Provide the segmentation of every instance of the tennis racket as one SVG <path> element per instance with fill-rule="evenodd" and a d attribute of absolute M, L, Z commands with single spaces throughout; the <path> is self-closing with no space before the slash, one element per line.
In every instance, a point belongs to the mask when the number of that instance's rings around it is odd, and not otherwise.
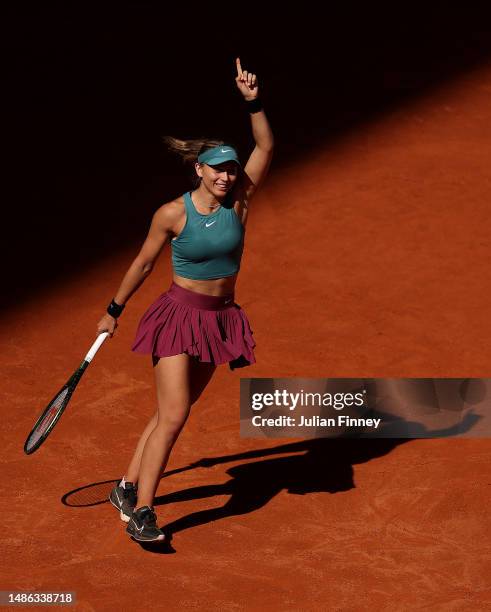
<path fill-rule="evenodd" d="M 51 401 L 38 419 L 26 440 L 24 447 L 24 453 L 30 454 L 37 450 L 46 439 L 63 413 L 73 393 L 83 374 L 99 349 L 108 336 L 109 332 L 101 332 L 98 337 L 91 347 L 81 364 Z"/>

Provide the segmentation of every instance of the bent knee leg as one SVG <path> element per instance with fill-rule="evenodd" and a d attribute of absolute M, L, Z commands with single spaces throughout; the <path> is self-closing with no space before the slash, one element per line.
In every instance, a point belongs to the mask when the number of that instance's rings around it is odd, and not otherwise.
<path fill-rule="evenodd" d="M 155 429 L 167 438 L 175 440 L 178 436 L 184 425 L 189 415 L 190 409 L 190 403 L 184 404 L 186 405 L 181 404 L 174 406 L 170 404 L 165 405 L 159 412 Z"/>

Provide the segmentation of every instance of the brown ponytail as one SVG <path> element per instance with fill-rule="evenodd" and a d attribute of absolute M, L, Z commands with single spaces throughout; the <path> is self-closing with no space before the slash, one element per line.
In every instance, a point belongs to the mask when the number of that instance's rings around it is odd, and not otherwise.
<path fill-rule="evenodd" d="M 185 163 L 189 162 L 194 164 L 197 160 L 199 154 L 207 150 L 215 147 L 224 145 L 225 141 L 206 138 L 183 140 L 168 136 L 164 136 L 163 139 L 169 151 L 170 151 L 179 155 Z"/>
<path fill-rule="evenodd" d="M 194 163 L 196 163 L 198 155 L 209 149 L 219 146 L 228 145 L 233 146 L 231 143 L 216 139 L 204 138 L 182 140 L 169 136 L 164 136 L 163 140 L 169 151 L 178 155 L 185 164 L 193 167 L 191 179 L 195 187 L 199 187 L 201 180 L 194 171 Z"/>

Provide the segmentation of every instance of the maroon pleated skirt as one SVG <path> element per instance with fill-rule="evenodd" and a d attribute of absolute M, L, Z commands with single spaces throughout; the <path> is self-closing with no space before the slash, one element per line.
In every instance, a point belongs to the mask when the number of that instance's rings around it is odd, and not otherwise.
<path fill-rule="evenodd" d="M 186 289 L 172 282 L 170 288 L 156 299 L 146 311 L 140 320 L 132 349 L 136 353 L 150 354 L 156 357 L 163 357 L 186 353 L 203 362 L 208 362 L 217 365 L 228 362 L 231 370 L 255 363 L 253 333 L 244 310 L 234 302 L 234 294 L 223 296 L 210 296 Z"/>

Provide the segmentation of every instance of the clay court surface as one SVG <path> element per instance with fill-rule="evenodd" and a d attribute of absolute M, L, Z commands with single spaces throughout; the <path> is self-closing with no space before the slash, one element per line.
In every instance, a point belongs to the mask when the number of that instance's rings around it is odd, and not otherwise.
<path fill-rule="evenodd" d="M 183 609 L 210 610 L 491 610 L 491 517 L 491 444 L 489 439 L 322 441 L 240 439 L 239 432 L 239 377 L 489 377 L 489 297 L 491 169 L 491 68 L 479 68 L 312 152 L 311 156 L 273 172 L 252 206 L 236 300 L 247 312 L 255 335 L 257 365 L 233 372 L 222 366 L 196 406 L 173 452 L 155 502 L 160 526 L 173 535 L 168 546 L 155 553 L 130 540 L 114 508 L 106 500 L 113 482 L 122 476 L 140 433 L 156 407 L 150 358 L 129 352 L 138 320 L 149 303 L 170 285 L 169 252 L 165 249 L 157 267 L 128 304 L 115 337 L 105 343 L 84 377 L 65 414 L 45 444 L 32 456 L 23 455 L 24 439 L 41 410 L 81 360 L 95 337 L 95 326 L 135 254 L 135 249 L 105 259 L 72 280 L 10 310 L 2 320 L 3 348 L 1 358 L 4 415 L 2 421 L 2 589 L 77 591 L 77 610 L 122 610 Z"/>

